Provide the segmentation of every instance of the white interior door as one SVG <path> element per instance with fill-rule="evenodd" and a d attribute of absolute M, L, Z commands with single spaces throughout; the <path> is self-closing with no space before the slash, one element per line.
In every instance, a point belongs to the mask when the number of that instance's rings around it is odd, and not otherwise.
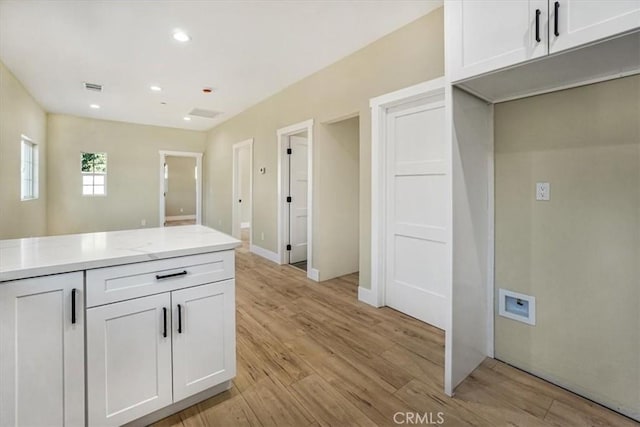
<path fill-rule="evenodd" d="M 231 379 L 236 374 L 235 349 L 235 313 L 234 284 L 233 279 L 172 292 L 173 317 L 173 379 L 174 401 L 179 401 L 187 397 Z"/>
<path fill-rule="evenodd" d="M 291 198 L 289 205 L 289 239 L 291 247 L 289 258 L 290 264 L 307 260 L 307 218 L 308 214 L 307 210 L 308 188 L 308 142 L 306 137 L 296 136 L 291 136 L 289 139 L 289 148 L 292 150 L 289 156 L 289 194 Z"/>
<path fill-rule="evenodd" d="M 386 179 L 387 196 L 386 201 L 386 276 L 385 297 L 386 305 L 442 329 L 446 327 L 448 311 L 448 287 L 451 282 L 448 228 L 448 215 L 450 202 L 448 169 L 445 133 L 445 112 L 443 100 L 440 96 L 395 107 L 388 111 L 386 123 L 386 150 L 387 154 Z"/>
<path fill-rule="evenodd" d="M 88 426 L 119 426 L 162 408 L 172 403 L 171 318 L 170 293 L 155 295 L 93 308 L 87 310 L 87 364 Z"/>

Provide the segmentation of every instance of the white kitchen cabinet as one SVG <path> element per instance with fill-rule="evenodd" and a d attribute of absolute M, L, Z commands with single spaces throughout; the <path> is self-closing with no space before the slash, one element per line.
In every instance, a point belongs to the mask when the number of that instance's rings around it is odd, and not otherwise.
<path fill-rule="evenodd" d="M 548 15 L 548 0 L 497 0 L 493 1 L 477 0 L 458 0 L 445 2 L 447 41 L 448 71 L 453 82 L 459 80 L 547 55 L 548 51 L 547 27 Z"/>
<path fill-rule="evenodd" d="M 84 334 L 83 273 L 77 272 L 10 281 L 0 283 L 0 426 L 85 426 L 84 395 Z"/>
<path fill-rule="evenodd" d="M 640 28 L 640 0 L 560 0 L 556 1 L 550 0 L 549 5 L 550 22 L 549 29 L 549 53 L 555 53 L 633 30 Z"/>
<path fill-rule="evenodd" d="M 452 82 L 458 82 L 540 58 L 563 51 L 592 44 L 596 42 L 640 29 L 640 0 L 495 0 L 453 0 L 445 2 L 445 16 L 447 72 Z M 580 70 L 569 69 L 561 72 L 569 77 Z M 620 71 L 614 64 L 610 67 L 614 74 Z M 621 54 L 637 56 L 637 52 L 629 51 Z M 549 66 L 549 73 L 560 74 L 553 69 Z"/>
<path fill-rule="evenodd" d="M 88 425 L 93 426 L 120 426 L 173 403 L 172 393 L 171 360 L 171 302 L 169 292 L 93 308 L 87 310 L 87 363 Z"/>
<path fill-rule="evenodd" d="M 198 286 L 172 292 L 173 328 L 172 342 L 173 348 L 173 383 L 174 401 L 178 401 L 234 378 L 236 371 L 235 348 L 235 306 L 234 281 L 229 281 Z"/>

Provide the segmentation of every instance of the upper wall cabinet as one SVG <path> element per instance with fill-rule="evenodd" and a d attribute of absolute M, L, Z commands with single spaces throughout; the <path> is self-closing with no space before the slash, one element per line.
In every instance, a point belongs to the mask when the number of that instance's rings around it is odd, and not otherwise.
<path fill-rule="evenodd" d="M 550 0 L 549 52 L 553 53 L 568 49 L 626 32 L 631 31 L 640 27 L 640 0 L 564 0 L 554 1 Z"/>
<path fill-rule="evenodd" d="M 453 0 L 445 2 L 447 39 L 448 71 L 451 80 L 456 82 L 538 58 L 638 29 L 640 25 L 640 0 L 513 0 L 509 1 Z"/>
<path fill-rule="evenodd" d="M 467 0 L 445 1 L 448 38 L 447 50 L 449 70 L 452 80 L 456 81 L 522 62 L 548 54 L 547 24 L 548 20 L 548 0 L 489 1 Z"/>

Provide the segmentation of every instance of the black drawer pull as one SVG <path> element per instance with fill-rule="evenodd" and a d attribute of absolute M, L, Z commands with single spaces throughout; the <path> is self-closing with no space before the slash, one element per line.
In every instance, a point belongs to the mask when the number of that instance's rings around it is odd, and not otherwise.
<path fill-rule="evenodd" d="M 76 315 L 76 297 L 77 289 L 73 288 L 72 290 L 71 297 L 71 323 L 75 325 L 77 320 Z"/>
<path fill-rule="evenodd" d="M 559 11 L 560 5 L 559 1 L 556 1 L 554 5 L 554 33 L 557 38 L 560 35 L 559 30 Z"/>
<path fill-rule="evenodd" d="M 540 9 L 536 9 L 536 19 L 535 23 L 536 27 L 535 30 L 535 34 L 536 42 L 541 42 L 540 31 L 540 19 L 541 11 Z"/>
<path fill-rule="evenodd" d="M 177 331 L 178 333 L 182 333 L 182 308 L 181 304 L 179 304 L 177 305 L 178 315 L 178 324 Z"/>
<path fill-rule="evenodd" d="M 159 280 L 175 277 L 187 275 L 189 273 L 185 270 L 182 271 L 177 273 L 173 273 L 164 275 L 156 275 L 156 279 Z"/>
<path fill-rule="evenodd" d="M 163 337 L 166 338 L 167 336 L 167 308 L 165 307 L 163 307 Z"/>

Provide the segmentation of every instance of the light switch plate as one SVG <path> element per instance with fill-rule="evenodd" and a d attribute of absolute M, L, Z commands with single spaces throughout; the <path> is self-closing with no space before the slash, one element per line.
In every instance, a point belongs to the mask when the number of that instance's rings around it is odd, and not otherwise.
<path fill-rule="evenodd" d="M 536 183 L 536 200 L 541 201 L 549 201 L 550 199 L 550 184 L 547 182 L 540 182 Z"/>

